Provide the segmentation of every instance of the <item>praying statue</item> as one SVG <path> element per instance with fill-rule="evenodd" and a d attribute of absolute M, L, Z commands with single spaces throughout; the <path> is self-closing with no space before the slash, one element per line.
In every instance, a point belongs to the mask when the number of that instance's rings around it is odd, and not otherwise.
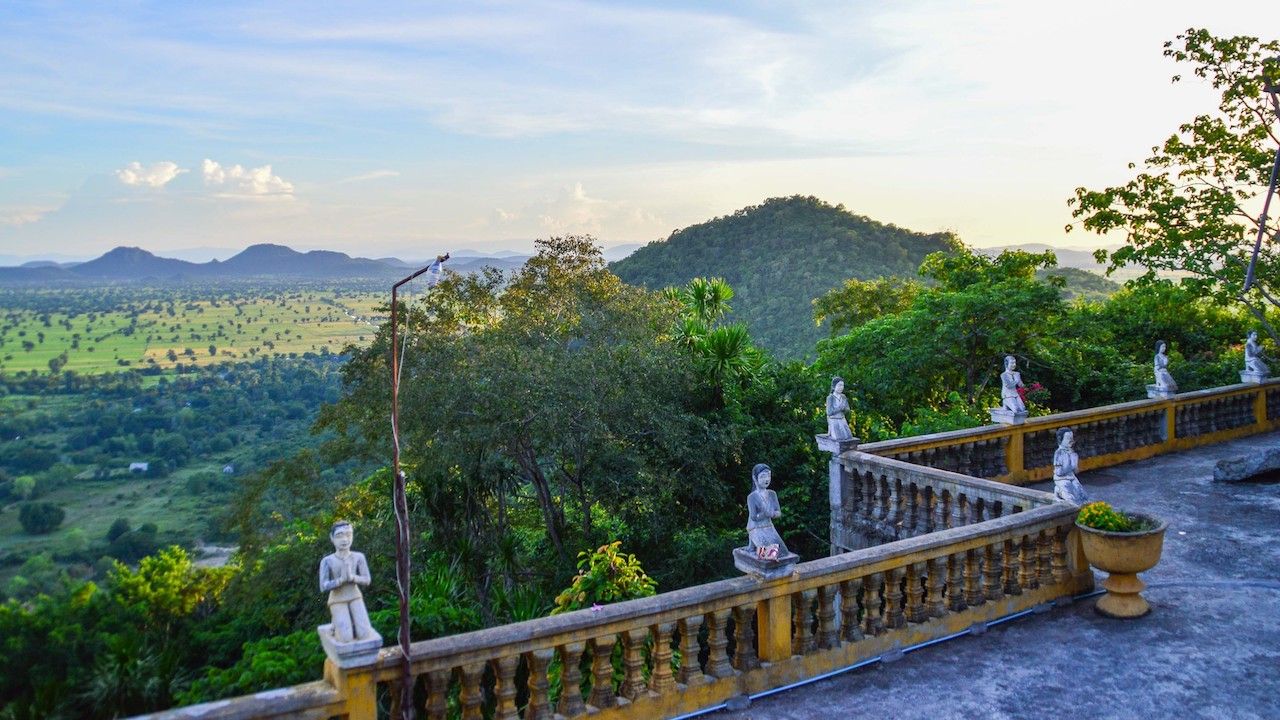
<path fill-rule="evenodd" d="M 1054 470 L 1053 477 L 1055 498 L 1077 505 L 1088 504 L 1088 497 L 1083 487 L 1076 476 L 1079 458 L 1074 448 L 1074 434 L 1071 428 L 1058 428 L 1057 433 L 1058 447 L 1054 453 L 1053 462 Z"/>
<path fill-rule="evenodd" d="M 773 525 L 773 520 L 781 516 L 779 502 L 776 493 L 768 488 L 771 482 L 771 468 L 766 464 L 761 463 L 754 466 L 752 473 L 754 489 L 748 498 L 747 506 L 748 510 L 747 532 L 748 536 L 748 551 L 755 554 L 759 559 L 776 560 L 781 556 L 787 556 L 789 552 Z"/>
<path fill-rule="evenodd" d="M 1167 355 L 1167 344 L 1163 341 L 1157 341 L 1154 361 L 1155 389 L 1160 392 L 1172 394 L 1177 392 L 1177 385 L 1168 370 L 1169 361 Z"/>
<path fill-rule="evenodd" d="M 1005 371 L 1000 375 L 1002 404 L 1004 410 L 1017 414 L 1027 414 L 1027 409 L 1018 388 L 1024 387 L 1020 373 L 1016 370 L 1017 364 L 1013 355 L 1007 355 L 1004 360 Z"/>
<path fill-rule="evenodd" d="M 353 539 L 353 526 L 349 521 L 339 520 L 333 524 L 329 535 L 336 552 L 323 558 L 319 568 L 320 591 L 329 593 L 327 602 L 331 613 L 334 639 L 339 643 L 348 643 L 379 637 L 370 623 L 360 586 L 368 586 L 372 580 L 365 557 L 362 553 L 351 550 Z"/>
<path fill-rule="evenodd" d="M 828 435 L 832 440 L 843 441 L 853 439 L 847 416 L 850 409 L 849 403 L 844 393 L 844 380 L 837 376 L 832 379 L 831 391 L 826 400 L 826 413 L 828 425 Z"/>
<path fill-rule="evenodd" d="M 1269 368 L 1262 358 L 1262 350 L 1261 345 L 1258 340 L 1258 333 L 1255 331 L 1250 331 L 1245 344 L 1244 357 L 1245 355 L 1245 371 L 1263 377 L 1269 376 Z M 830 401 L 828 401 L 828 407 L 830 407 Z"/>

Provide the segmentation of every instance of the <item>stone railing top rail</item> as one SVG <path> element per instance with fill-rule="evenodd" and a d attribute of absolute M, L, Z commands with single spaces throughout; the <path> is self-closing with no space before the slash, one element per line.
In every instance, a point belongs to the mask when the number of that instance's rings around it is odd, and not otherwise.
<path fill-rule="evenodd" d="M 890 472 L 899 479 L 960 488 L 975 496 L 995 500 L 1022 502 L 1029 508 L 1053 504 L 1056 500 L 1052 493 L 1029 489 L 994 481 L 902 461 L 859 450 L 846 453 L 841 456 L 841 462 L 863 467 L 876 467 Z"/>
<path fill-rule="evenodd" d="M 259 718 L 287 717 L 291 714 L 340 707 L 342 700 L 340 693 L 328 682 L 322 680 L 303 684 L 267 690 L 253 694 L 188 706 L 135 717 L 134 720 L 214 720 L 253 720 Z"/>
<path fill-rule="evenodd" d="M 1144 399 L 1028 418 L 1023 425 L 988 424 L 978 427 L 891 439 L 862 444 L 857 448 L 861 451 L 876 454 L 890 453 L 900 449 L 923 445 L 952 444 L 960 441 L 981 439 L 1031 431 L 1118 416 L 1164 407 L 1170 403 L 1179 404 L 1217 397 L 1249 392 L 1272 386 L 1280 385 L 1280 378 L 1273 378 L 1260 383 L 1244 383 L 1180 393 L 1169 399 Z"/>
<path fill-rule="evenodd" d="M 676 590 L 645 598 L 413 643 L 410 656 L 420 672 L 441 661 L 450 668 L 466 663 L 486 661 L 500 655 L 512 655 L 565 642 L 579 642 L 599 637 L 611 637 L 619 632 L 683 619 L 698 614 L 750 604 L 766 598 L 817 588 L 845 579 L 881 572 L 926 559 L 940 550 L 949 555 L 1044 529 L 1073 518 L 1078 509 L 1068 504 L 1056 503 L 1014 514 L 798 564 L 793 575 L 786 579 L 768 582 L 749 577 L 734 578 Z M 399 648 L 384 648 L 375 664 L 378 674 L 389 680 L 398 672 Z"/>

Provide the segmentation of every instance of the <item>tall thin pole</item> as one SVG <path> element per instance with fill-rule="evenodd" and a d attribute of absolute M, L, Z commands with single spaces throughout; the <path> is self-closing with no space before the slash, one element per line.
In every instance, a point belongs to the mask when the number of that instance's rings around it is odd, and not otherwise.
<path fill-rule="evenodd" d="M 1271 200 L 1277 189 L 1278 181 L 1280 181 L 1280 147 L 1278 145 L 1274 160 L 1266 196 L 1258 223 L 1258 231 L 1250 262 L 1248 266 L 1242 293 L 1247 293 L 1254 283 L 1256 267 L 1260 252 L 1262 243 L 1266 233 Z M 1267 85 L 1263 88 L 1270 96 L 1271 103 L 1278 119 L 1280 119 L 1280 86 Z"/>
<path fill-rule="evenodd" d="M 400 706 L 403 720 L 413 720 L 413 680 L 410 656 L 410 614 L 409 610 L 410 584 L 410 541 L 405 476 L 400 467 L 400 448 L 398 403 L 400 372 L 400 359 L 398 349 L 398 289 L 402 286 L 439 265 L 439 259 L 436 264 L 423 268 L 394 284 L 391 293 L 391 420 L 393 443 L 392 469 L 393 473 L 393 506 L 396 523 L 396 572 L 399 606 L 399 626 L 398 639 L 401 652 L 401 669 Z"/>

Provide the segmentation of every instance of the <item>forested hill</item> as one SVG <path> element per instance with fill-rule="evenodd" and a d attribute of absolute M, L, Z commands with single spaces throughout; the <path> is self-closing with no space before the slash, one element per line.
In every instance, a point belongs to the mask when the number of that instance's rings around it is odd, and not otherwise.
<path fill-rule="evenodd" d="M 923 234 L 883 224 L 812 197 L 772 198 L 759 205 L 674 232 L 667 240 L 653 242 L 610 266 L 626 282 L 653 288 L 682 284 L 697 276 L 721 276 L 734 287 L 733 316 L 747 323 L 754 339 L 783 359 L 813 356 L 816 341 L 826 334 L 813 323 L 811 300 L 851 277 L 865 279 L 893 275 L 914 277 L 921 260 L 931 252 L 950 249 L 952 236 L 946 233 Z"/>

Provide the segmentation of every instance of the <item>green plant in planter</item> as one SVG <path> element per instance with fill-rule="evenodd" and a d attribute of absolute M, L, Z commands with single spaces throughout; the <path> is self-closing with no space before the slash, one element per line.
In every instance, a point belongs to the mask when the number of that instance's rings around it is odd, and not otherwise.
<path fill-rule="evenodd" d="M 1106 502 L 1098 501 L 1086 505 L 1081 508 L 1077 517 L 1077 523 L 1088 528 L 1110 532 L 1119 532 L 1123 533 L 1136 532 L 1152 529 L 1154 525 L 1144 518 L 1128 514 L 1114 509 Z"/>

